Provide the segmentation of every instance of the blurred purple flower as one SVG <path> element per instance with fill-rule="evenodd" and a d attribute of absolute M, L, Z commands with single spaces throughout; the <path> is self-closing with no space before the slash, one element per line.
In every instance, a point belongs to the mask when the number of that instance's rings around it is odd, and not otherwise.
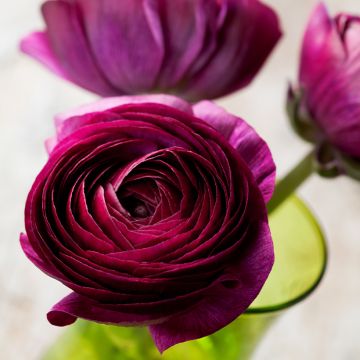
<path fill-rule="evenodd" d="M 177 343 L 206 336 L 220 329 L 241 315 L 257 296 L 272 268 L 274 257 L 265 204 L 271 196 L 274 188 L 275 166 L 267 145 L 248 124 L 206 100 L 192 106 L 181 99 L 163 95 L 110 98 L 57 118 L 57 136 L 47 143 L 50 154 L 48 161 L 36 179 L 28 196 L 25 212 L 26 235 L 21 234 L 21 244 L 28 258 L 43 271 L 68 286 L 73 292 L 56 304 L 47 316 L 52 324 L 62 326 L 73 323 L 78 317 L 103 323 L 149 326 L 156 345 L 162 351 Z"/>
<path fill-rule="evenodd" d="M 256 0 L 52 0 L 44 3 L 42 10 L 46 25 L 45 32 L 36 32 L 22 40 L 21 49 L 60 76 L 86 89 L 103 96 L 160 92 L 176 94 L 191 101 L 220 97 L 248 85 L 259 70 L 281 36 L 278 20 L 274 11 Z"/>
<path fill-rule="evenodd" d="M 333 170 L 338 173 L 347 173 L 352 176 L 356 177 L 360 176 L 360 169 L 357 164 L 360 160 L 360 17 L 341 13 L 334 18 L 330 17 L 324 4 L 320 3 L 315 9 L 311 17 L 304 36 L 301 57 L 298 90 L 291 89 L 289 95 L 290 109 L 295 110 L 292 114 L 295 126 L 303 137 L 317 144 L 318 148 L 318 161 L 326 167 L 336 166 Z"/>

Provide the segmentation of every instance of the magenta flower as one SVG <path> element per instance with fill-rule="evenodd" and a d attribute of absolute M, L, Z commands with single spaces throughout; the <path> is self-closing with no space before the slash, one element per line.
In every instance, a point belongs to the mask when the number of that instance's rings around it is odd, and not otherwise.
<path fill-rule="evenodd" d="M 278 20 L 274 11 L 256 0 L 63 0 L 52 0 L 44 3 L 42 10 L 46 25 L 45 32 L 35 32 L 23 40 L 21 44 L 22 50 L 42 63 L 58 75 L 88 90 L 104 96 L 158 92 L 172 93 L 194 101 L 202 99 L 220 97 L 248 85 L 259 70 L 281 36 Z"/>
<path fill-rule="evenodd" d="M 300 86 L 297 94 L 290 90 L 290 106 L 295 111 L 293 115 L 295 126 L 302 136 L 311 141 L 316 143 L 318 147 L 318 162 L 326 168 L 332 169 L 337 173 L 346 173 L 355 177 L 360 176 L 360 169 L 356 164 L 360 159 L 360 17 L 344 14 L 340 14 L 333 18 L 329 17 L 325 5 L 321 3 L 316 8 L 310 19 L 303 41 L 299 79 Z M 298 102 L 298 106 L 292 107 Z"/>
<path fill-rule="evenodd" d="M 109 98 L 57 119 L 57 136 L 47 143 L 50 153 L 48 161 L 36 179 L 28 196 L 25 212 L 26 235 L 21 234 L 21 244 L 28 258 L 44 272 L 69 287 L 73 292 L 56 304 L 48 314 L 48 319 L 52 324 L 62 326 L 73 323 L 78 317 L 103 323 L 149 326 L 156 345 L 162 351 L 177 343 L 209 335 L 223 327 L 242 314 L 257 296 L 273 265 L 273 246 L 269 229 L 265 204 L 271 196 L 274 188 L 275 166 L 267 145 L 248 124 L 210 102 L 201 102 L 193 106 L 175 97 L 155 95 L 139 97 Z"/>

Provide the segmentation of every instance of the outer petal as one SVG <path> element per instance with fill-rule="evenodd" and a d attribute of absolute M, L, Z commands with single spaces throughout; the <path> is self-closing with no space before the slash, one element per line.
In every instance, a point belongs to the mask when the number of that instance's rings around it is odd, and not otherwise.
<path fill-rule="evenodd" d="M 80 23 L 77 11 L 74 6 L 64 1 L 48 1 L 42 6 L 43 15 L 45 19 L 47 27 L 47 31 L 46 36 L 51 47 L 53 53 L 66 78 L 91 91 L 107 96 L 114 94 L 119 94 L 119 91 L 114 91 L 113 87 L 108 83 L 94 61 L 89 48 Z"/>
<path fill-rule="evenodd" d="M 69 111 L 56 116 L 55 122 L 57 126 L 61 124 L 64 120 L 72 117 L 92 113 L 104 111 L 126 104 L 143 103 L 155 103 L 160 104 L 167 105 L 190 114 L 193 114 L 192 108 L 190 104 L 186 101 L 182 99 L 175 96 L 163 94 L 155 94 L 151 95 L 126 96 L 116 97 L 112 97 L 99 100 L 86 105 L 81 106 L 74 110 Z"/>
<path fill-rule="evenodd" d="M 208 62 L 190 82 L 185 90 L 185 94 L 188 98 L 195 99 L 210 99 L 225 95 L 248 84 L 260 69 L 281 36 L 280 26 L 275 11 L 256 0 L 252 1 L 236 0 L 225 0 L 221 3 L 226 7 L 226 16 L 221 28 L 218 29 L 217 40 L 217 46 Z"/>
<path fill-rule="evenodd" d="M 213 7 L 212 2 L 207 0 L 172 0 L 171 2 L 163 0 L 161 5 L 163 14 L 162 18 L 163 30 L 166 35 L 166 54 L 158 82 L 160 88 L 170 88 L 176 86 L 186 73 L 191 64 L 201 55 L 201 51 L 204 45 L 206 32 L 206 22 L 210 16 L 207 12 L 208 7 Z"/>
<path fill-rule="evenodd" d="M 360 42 L 359 38 L 360 26 L 360 16 L 353 16 L 345 14 L 341 14 L 337 16 L 336 20 L 340 22 L 342 21 L 344 22 L 343 26 L 345 27 L 344 31 L 346 32 L 344 35 L 344 41 L 348 55 L 353 59 L 359 61 L 358 57 L 360 50 Z"/>
<path fill-rule="evenodd" d="M 135 93 L 144 92 L 154 87 L 157 76 L 162 64 L 164 54 L 163 37 L 160 25 L 158 3 L 151 0 L 108 0 L 99 1 L 77 0 L 82 10 L 85 30 L 94 56 L 108 79 L 117 89 L 121 89 L 125 93 Z"/>
<path fill-rule="evenodd" d="M 264 64 L 274 48 L 282 36 L 279 19 L 275 11 L 268 6 L 258 1 L 254 1 L 253 8 L 250 12 L 252 16 L 251 24 L 255 24 L 253 28 L 249 39 L 247 39 L 248 43 L 253 45 L 248 46 L 246 55 L 243 61 L 242 65 L 237 74 L 230 83 L 227 93 L 234 91 L 249 84 L 259 71 Z"/>
<path fill-rule="evenodd" d="M 273 248 L 270 232 L 268 226 L 265 222 L 262 229 L 257 238 L 246 251 L 239 263 L 227 269 L 227 273 L 223 277 L 218 279 L 217 283 L 205 294 L 203 300 L 195 305 L 192 309 L 159 324 L 150 326 L 150 330 L 155 343 L 159 350 L 161 352 L 178 343 L 207 336 L 226 326 L 244 312 L 256 297 L 263 285 L 272 267 L 274 259 Z"/>
<path fill-rule="evenodd" d="M 220 107 L 209 101 L 203 101 L 193 106 L 194 115 L 207 122 L 225 136 L 233 147 L 237 149 L 252 171 L 254 176 L 266 202 L 269 201 L 273 193 L 275 185 L 276 167 L 269 148 L 266 143 L 254 130 L 251 126 L 241 119 L 228 113 Z"/>
<path fill-rule="evenodd" d="M 69 78 L 62 68 L 57 59 L 51 48 L 47 34 L 44 32 L 34 32 L 29 35 L 21 40 L 20 49 L 25 53 L 37 60 L 56 74 L 61 77 L 67 80 L 71 80 Z"/>
<path fill-rule="evenodd" d="M 60 272 L 53 267 L 48 264 L 45 263 L 34 250 L 31 244 L 30 243 L 27 235 L 22 233 L 20 236 L 20 242 L 22 249 L 29 260 L 37 267 L 42 271 L 48 275 L 58 280 L 62 279 L 63 277 Z"/>
<path fill-rule="evenodd" d="M 66 121 L 67 130 L 69 133 L 69 127 L 73 127 L 72 131 L 77 130 L 80 124 L 70 119 L 87 114 L 91 114 L 108 110 L 122 105 L 136 103 L 156 103 L 170 106 L 177 109 L 185 112 L 189 114 L 193 114 L 192 108 L 190 104 L 183 100 L 174 96 L 168 95 L 155 94 L 153 95 L 149 95 L 129 96 L 106 98 L 90 104 L 84 105 L 74 110 L 60 114 L 55 117 L 55 123 L 58 137 L 60 135 Z M 45 145 L 49 154 L 57 144 L 57 136 L 55 136 L 46 140 Z"/>
<path fill-rule="evenodd" d="M 300 76 L 300 81 L 305 86 L 315 82 L 324 71 L 342 61 L 343 61 L 346 55 L 340 36 L 336 29 L 335 22 L 330 17 L 324 4 L 320 3 L 315 9 L 311 16 L 304 36 L 301 55 Z"/>
<path fill-rule="evenodd" d="M 92 321 L 122 325 L 148 325 L 157 321 L 159 321 L 157 314 L 145 314 L 143 315 L 120 311 L 117 309 L 111 309 L 111 305 L 109 306 L 102 305 L 92 300 L 73 292 L 64 298 L 58 303 L 48 312 L 47 317 L 50 323 L 57 326 L 65 326 L 74 323 L 78 317 Z"/>

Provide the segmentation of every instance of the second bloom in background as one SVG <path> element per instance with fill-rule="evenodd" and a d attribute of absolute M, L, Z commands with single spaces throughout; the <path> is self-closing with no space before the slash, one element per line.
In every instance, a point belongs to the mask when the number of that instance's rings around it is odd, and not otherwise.
<path fill-rule="evenodd" d="M 297 89 L 290 89 L 288 101 L 291 119 L 297 132 L 305 139 L 316 144 L 316 159 L 319 172 L 326 176 L 335 176 L 339 174 L 346 174 L 360 180 L 360 17 L 341 13 L 334 18 L 329 16 L 325 5 L 319 4 L 313 13 L 304 36 L 299 77 L 299 85 Z"/>
<path fill-rule="evenodd" d="M 124 0 L 120 1 L 108 0 L 95 0 L 91 1 L 77 0 L 57 0 L 44 2 L 42 10 L 46 25 L 46 31 L 33 33 L 22 41 L 21 47 L 23 51 L 38 60 L 58 75 L 86 89 L 103 96 L 159 92 L 176 94 L 191 101 L 215 98 L 228 94 L 249 84 L 259 70 L 281 36 L 278 19 L 273 10 L 256 0 Z"/>

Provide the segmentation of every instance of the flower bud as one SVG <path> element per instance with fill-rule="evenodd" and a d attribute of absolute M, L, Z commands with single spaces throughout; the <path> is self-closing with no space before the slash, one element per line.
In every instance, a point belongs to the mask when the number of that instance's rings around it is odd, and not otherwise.
<path fill-rule="evenodd" d="M 316 144 L 316 158 L 319 173 L 324 176 L 335 176 L 341 174 L 345 174 L 360 180 L 360 17 L 344 14 L 338 14 L 334 19 L 329 16 L 324 4 L 320 3 L 316 8 L 311 17 L 304 36 L 302 48 L 298 88 L 290 88 L 288 95 L 288 113 L 294 128 L 299 135 L 306 140 Z"/>

